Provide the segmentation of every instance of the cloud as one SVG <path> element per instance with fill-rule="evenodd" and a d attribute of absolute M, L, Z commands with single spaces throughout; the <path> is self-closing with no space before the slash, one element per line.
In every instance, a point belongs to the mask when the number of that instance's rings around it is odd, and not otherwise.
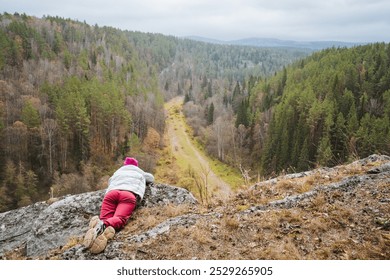
<path fill-rule="evenodd" d="M 283 39 L 308 40 L 378 41 L 389 41 L 390 19 L 390 1 L 384 0 L 331 0 L 323 1 L 301 0 L 280 0 L 276 1 L 262 0 L 242 0 L 238 1 L 228 0 L 144 0 L 140 1 L 130 0 L 118 0 L 110 2 L 98 0 L 69 0 L 65 1 L 51 0 L 32 1 L 28 0 L 0 0 L 0 7 L 7 12 L 24 12 L 35 16 L 54 15 L 84 21 L 90 24 L 107 25 L 122 29 L 135 30 L 146 32 L 154 32 L 178 36 L 195 35 L 227 40 L 248 37 L 271 37 Z"/>

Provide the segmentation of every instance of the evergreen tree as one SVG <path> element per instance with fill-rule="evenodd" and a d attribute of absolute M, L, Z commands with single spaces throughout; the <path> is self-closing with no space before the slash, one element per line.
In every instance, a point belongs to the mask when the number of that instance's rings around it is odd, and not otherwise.
<path fill-rule="evenodd" d="M 301 149 L 301 151 L 299 155 L 299 159 L 297 165 L 298 170 L 302 170 L 303 171 L 308 169 L 310 165 L 309 156 L 308 140 L 306 138 Z"/>
<path fill-rule="evenodd" d="M 181 96 L 183 93 L 183 92 L 182 88 L 179 82 L 178 84 L 177 95 Z"/>
<path fill-rule="evenodd" d="M 214 103 L 212 102 L 209 107 L 208 109 L 207 120 L 207 124 L 209 125 L 213 124 L 214 120 Z"/>
<path fill-rule="evenodd" d="M 374 145 L 371 133 L 372 117 L 367 112 L 363 117 L 360 122 L 360 126 L 357 132 L 358 145 L 358 152 L 360 157 L 365 157 L 367 156 L 374 151 L 373 146 L 374 148 Z"/>
<path fill-rule="evenodd" d="M 348 116 L 347 126 L 348 134 L 349 135 L 351 136 L 356 135 L 357 131 L 359 127 L 359 123 L 356 110 L 355 102 L 352 102 L 352 104 L 349 111 Z"/>
<path fill-rule="evenodd" d="M 190 101 L 191 99 L 189 93 L 186 93 L 185 96 L 184 100 L 184 104 Z"/>
<path fill-rule="evenodd" d="M 241 124 L 247 127 L 249 126 L 248 113 L 248 103 L 243 100 L 242 101 L 239 106 L 237 111 L 237 115 L 235 125 L 237 127 Z"/>
<path fill-rule="evenodd" d="M 341 111 L 339 113 L 332 129 L 332 131 L 331 142 L 334 156 L 336 161 L 340 163 L 344 163 L 347 158 L 348 151 L 347 146 L 348 141 L 347 130 L 345 123 L 346 122 Z"/>
<path fill-rule="evenodd" d="M 208 98 L 211 98 L 213 95 L 212 86 L 212 82 L 211 80 L 208 84 L 206 96 L 206 100 Z"/>
<path fill-rule="evenodd" d="M 331 147 L 330 140 L 328 135 L 324 136 L 326 137 L 321 138 L 317 153 L 317 161 L 320 165 L 324 166 L 328 166 L 330 164 L 333 157 L 333 155 Z"/>
<path fill-rule="evenodd" d="M 235 87 L 233 91 L 233 99 L 235 99 L 239 97 L 240 95 L 241 97 L 241 90 L 239 82 L 237 80 Z"/>
<path fill-rule="evenodd" d="M 39 113 L 33 106 L 30 101 L 27 101 L 24 106 L 21 114 L 22 122 L 29 128 L 39 127 L 40 125 L 41 120 L 40 119 Z"/>

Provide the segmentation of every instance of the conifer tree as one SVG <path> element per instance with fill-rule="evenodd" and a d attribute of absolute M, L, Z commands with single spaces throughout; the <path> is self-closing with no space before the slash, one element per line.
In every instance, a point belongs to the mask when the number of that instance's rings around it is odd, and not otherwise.
<path fill-rule="evenodd" d="M 29 128 L 39 127 L 41 122 L 40 118 L 39 113 L 32 105 L 30 101 L 27 101 L 24 106 L 21 114 L 22 122 Z"/>
<path fill-rule="evenodd" d="M 212 102 L 209 107 L 208 109 L 207 118 L 207 124 L 209 125 L 213 124 L 214 120 L 214 103 Z"/>

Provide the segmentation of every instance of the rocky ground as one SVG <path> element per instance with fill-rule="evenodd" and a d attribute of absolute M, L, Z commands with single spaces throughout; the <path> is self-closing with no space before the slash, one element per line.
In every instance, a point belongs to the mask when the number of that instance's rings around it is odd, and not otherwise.
<path fill-rule="evenodd" d="M 301 173 L 285 175 L 244 188 L 231 196 L 226 200 L 216 200 L 208 206 L 198 204 L 191 194 L 182 189 L 158 184 L 150 187 L 143 206 L 136 211 L 126 227 L 111 240 L 103 254 L 91 255 L 80 243 L 89 218 L 97 213 L 103 192 L 98 192 L 66 197 L 50 205 L 44 202 L 14 211 L 0 214 L 1 244 L 0 254 L 3 259 L 31 258 L 38 259 L 238 259 L 390 259 L 390 157 L 373 155 L 365 159 L 333 168 L 323 168 Z M 74 206 L 68 207 L 70 200 L 74 201 Z M 44 249 L 43 244 L 52 244 Z M 26 213 L 32 213 L 26 218 Z M 68 210 L 61 212 L 61 208 Z"/>

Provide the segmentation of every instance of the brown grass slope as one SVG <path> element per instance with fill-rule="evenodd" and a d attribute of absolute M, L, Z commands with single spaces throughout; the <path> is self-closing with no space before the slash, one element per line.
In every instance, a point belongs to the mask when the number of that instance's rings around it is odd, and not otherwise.
<path fill-rule="evenodd" d="M 295 176 L 285 176 L 261 183 L 242 191 L 234 196 L 229 201 L 217 203 L 208 209 L 197 209 L 199 215 L 193 225 L 173 227 L 165 233 L 139 243 L 131 243 L 126 249 L 131 257 L 138 259 L 390 259 L 390 165 L 373 157 L 366 160 L 356 162 L 347 166 L 342 166 L 331 169 L 319 169 L 308 173 Z M 137 225 L 150 215 L 157 214 L 140 211 L 131 223 L 131 234 L 137 234 Z"/>

